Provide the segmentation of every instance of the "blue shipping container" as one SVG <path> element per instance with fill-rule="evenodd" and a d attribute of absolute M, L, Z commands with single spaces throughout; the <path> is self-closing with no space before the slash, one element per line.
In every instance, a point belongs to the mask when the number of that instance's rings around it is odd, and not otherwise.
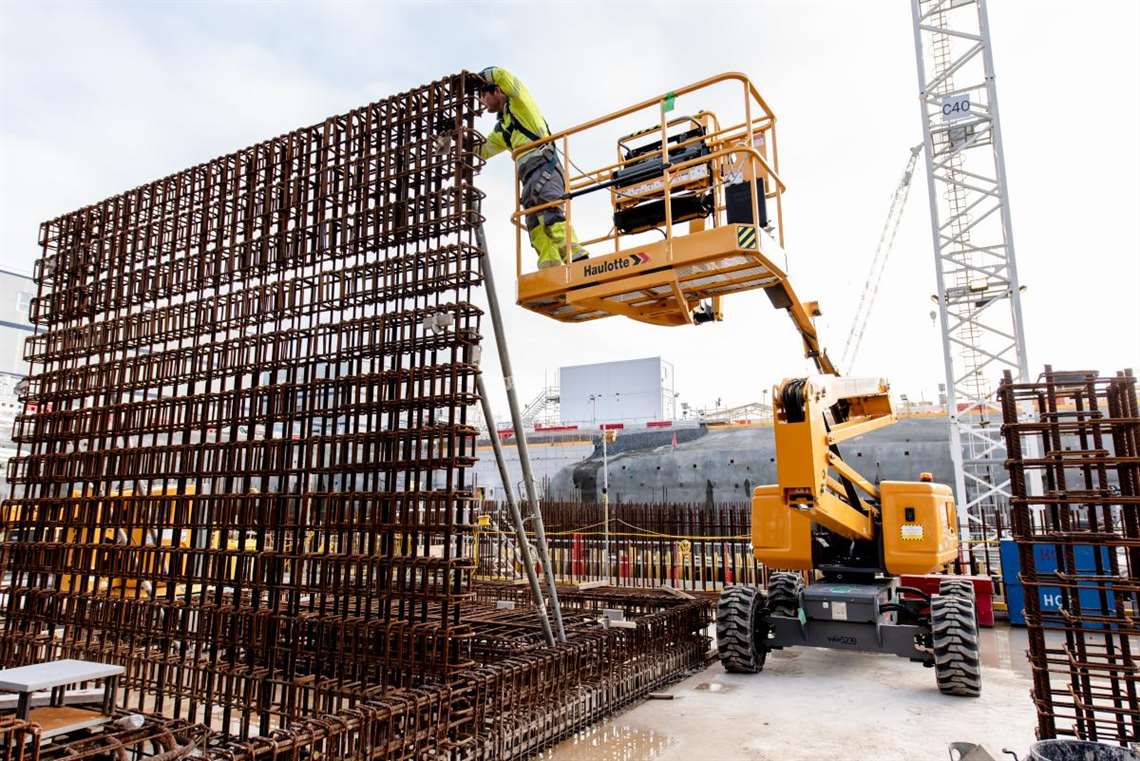
<path fill-rule="evenodd" d="M 1012 624 L 1025 625 L 1024 610 L 1025 592 L 1019 578 L 1021 567 L 1016 542 L 1011 539 L 1004 539 L 1000 541 L 999 550 L 1009 619 Z M 1057 549 L 1054 545 L 1036 544 L 1033 548 L 1035 567 L 1040 572 L 1056 571 L 1057 567 Z M 1080 589 L 1078 597 L 1083 613 L 1115 611 L 1114 600 L 1110 595 L 1107 600 L 1108 610 L 1104 611 L 1100 606 L 1099 592 L 1095 589 Z M 1074 557 L 1078 572 L 1095 572 L 1095 557 L 1093 545 L 1077 545 L 1074 549 Z M 1044 611 L 1055 611 L 1061 607 L 1062 597 L 1060 587 L 1038 587 L 1040 609 Z M 1102 568 L 1107 568 L 1109 560 L 1109 547 L 1101 547 Z M 1090 624 L 1094 628 L 1100 628 L 1095 624 Z"/>

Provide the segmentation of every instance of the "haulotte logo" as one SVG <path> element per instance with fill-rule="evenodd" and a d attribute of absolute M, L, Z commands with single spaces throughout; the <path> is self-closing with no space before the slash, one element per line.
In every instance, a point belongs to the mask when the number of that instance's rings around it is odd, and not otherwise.
<path fill-rule="evenodd" d="M 583 272 L 585 276 L 593 276 L 613 272 L 618 270 L 641 265 L 649 261 L 650 259 L 649 255 L 644 253 L 634 253 L 620 258 L 596 264 L 585 264 Z"/>

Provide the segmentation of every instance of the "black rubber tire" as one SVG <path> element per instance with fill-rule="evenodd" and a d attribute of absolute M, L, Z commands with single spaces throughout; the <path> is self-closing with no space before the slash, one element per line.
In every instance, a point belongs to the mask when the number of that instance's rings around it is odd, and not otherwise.
<path fill-rule="evenodd" d="M 961 596 L 974 601 L 974 588 L 972 583 L 968 580 L 955 578 L 949 578 L 940 580 L 939 590 L 939 594 L 944 596 L 955 595 Z"/>
<path fill-rule="evenodd" d="M 731 585 L 725 587 L 720 594 L 717 605 L 716 620 L 718 654 L 725 671 L 732 673 L 756 673 L 762 670 L 767 652 L 759 640 L 761 634 L 758 629 L 767 630 L 762 618 L 763 614 L 760 595 L 755 587 L 743 585 Z"/>
<path fill-rule="evenodd" d="M 930 607 L 936 679 L 940 691 L 944 694 L 969 697 L 977 697 L 981 691 L 981 669 L 978 638 L 973 599 L 956 594 L 933 596 Z"/>
<path fill-rule="evenodd" d="M 803 580 L 800 574 L 789 572 L 777 572 L 770 575 L 768 584 L 766 602 L 768 612 L 774 615 L 790 617 L 796 616 L 800 605 L 800 599 L 804 586 Z"/>

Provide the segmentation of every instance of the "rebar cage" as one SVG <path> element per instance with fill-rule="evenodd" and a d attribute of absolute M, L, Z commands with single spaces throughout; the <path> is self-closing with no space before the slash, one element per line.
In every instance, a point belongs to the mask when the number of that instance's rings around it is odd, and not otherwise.
<path fill-rule="evenodd" d="M 26 347 L 30 368 L 14 433 L 19 449 L 9 465 L 14 494 L 2 504 L 0 666 L 72 657 L 122 664 L 116 710 L 146 716 L 140 727 L 117 723 L 42 743 L 36 723 L 0 718 L 0 758 L 163 758 L 509 759 L 523 758 L 705 661 L 710 604 L 658 592 L 604 590 L 574 595 L 565 610 L 569 643 L 547 648 L 517 587 L 475 585 L 474 495 L 466 473 L 475 458 L 475 432 L 467 417 L 475 396 L 481 312 L 470 300 L 481 279 L 478 104 L 470 74 L 460 73 L 169 176 L 43 224 L 31 317 L 38 330 Z M 624 609 L 629 626 L 609 629 L 598 618 L 598 607 Z M 432 144 L 445 131 L 458 138 L 445 152 Z"/>
<path fill-rule="evenodd" d="M 1110 377 L 1091 372 L 1055 372 L 1048 365 L 1037 383 L 1014 383 L 1008 370 L 999 391 L 1012 494 L 1012 526 L 1020 560 L 1026 624 L 1040 739 L 1071 735 L 1088 741 L 1140 742 L 1140 666 L 1135 649 L 1140 630 L 1136 619 L 1140 597 L 1140 426 L 1135 379 L 1129 371 Z M 1030 492 L 1028 475 L 1037 472 L 1043 485 L 1040 493 Z"/>
<path fill-rule="evenodd" d="M 465 472 L 476 456 L 468 409 L 473 402 L 480 313 L 470 300 L 481 274 L 472 232 L 481 220 L 470 149 L 436 153 L 431 142 L 441 120 L 471 130 L 478 103 L 466 75 L 456 75 L 191 168 L 43 224 L 31 317 L 38 331 L 26 346 L 30 372 L 14 434 L 20 450 L 8 468 L 15 495 L 2 506 L 10 577 L 0 655 L 8 665 L 62 654 L 127 665 L 124 683 L 141 704 L 242 738 L 316 709 L 324 690 L 361 682 L 377 687 L 412 686 L 470 664 L 461 607 L 470 598 L 468 544 L 472 493 Z"/>

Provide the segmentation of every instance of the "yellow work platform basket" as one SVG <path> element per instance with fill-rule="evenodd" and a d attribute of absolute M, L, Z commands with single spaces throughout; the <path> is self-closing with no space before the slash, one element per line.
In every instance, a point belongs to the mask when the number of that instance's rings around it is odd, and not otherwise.
<path fill-rule="evenodd" d="M 726 72 L 563 131 L 515 150 L 516 157 L 540 148 L 561 165 L 567 192 L 562 199 L 528 207 L 521 206 L 518 181 L 515 186 L 516 263 L 519 306 L 564 322 L 581 322 L 617 315 L 657 325 L 682 325 L 721 319 L 720 298 L 729 294 L 764 288 L 776 307 L 789 309 L 801 330 L 815 331 L 810 320 L 815 307 L 801 305 L 776 261 L 783 262 L 782 195 L 786 187 L 777 174 L 775 116 L 746 76 Z M 556 206 L 579 232 L 605 218 L 609 231 L 580 237 L 591 258 L 535 271 L 524 271 L 523 258 L 530 260 L 524 218 Z M 616 161 L 583 171 L 577 162 L 576 145 L 595 145 L 616 141 Z M 575 213 L 576 206 L 604 191 L 609 197 L 605 216 Z M 652 116 L 654 125 L 613 138 L 629 120 L 647 120 Z M 679 99 L 703 107 L 691 115 L 671 116 Z M 720 105 L 719 114 L 702 106 L 706 101 Z"/>

